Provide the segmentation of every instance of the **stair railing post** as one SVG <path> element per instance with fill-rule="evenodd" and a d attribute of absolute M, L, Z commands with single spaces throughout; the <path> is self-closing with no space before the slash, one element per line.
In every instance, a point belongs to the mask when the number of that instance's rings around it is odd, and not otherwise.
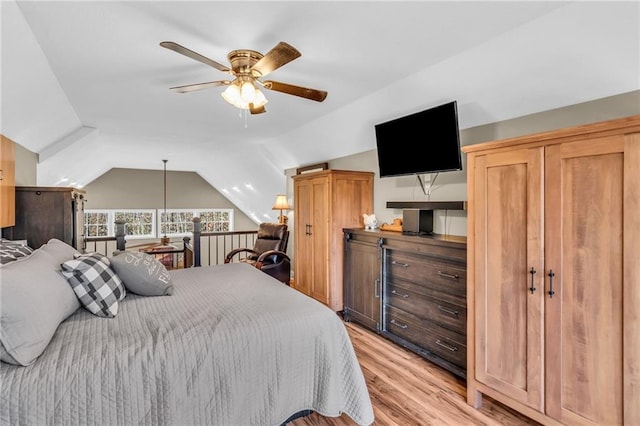
<path fill-rule="evenodd" d="M 192 219 L 194 224 L 193 233 L 193 239 L 194 261 L 194 267 L 201 267 L 201 222 L 200 217 L 195 217 Z"/>
<path fill-rule="evenodd" d="M 125 238 L 125 219 L 116 219 L 115 222 L 116 251 L 124 251 L 126 243 Z"/>

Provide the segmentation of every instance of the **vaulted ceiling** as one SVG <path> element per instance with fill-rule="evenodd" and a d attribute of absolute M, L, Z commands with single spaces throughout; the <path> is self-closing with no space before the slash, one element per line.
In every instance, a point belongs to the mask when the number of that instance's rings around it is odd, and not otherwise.
<path fill-rule="evenodd" d="M 285 191 L 285 169 L 375 149 L 374 124 L 456 99 L 462 129 L 640 89 L 640 3 L 636 1 L 519 2 L 455 1 L 295 2 L 191 1 L 1 1 L 1 132 L 26 148 L 39 154 L 38 185 L 85 185 L 113 167 L 162 169 L 162 159 L 168 159 L 168 170 L 195 171 L 257 222 L 274 216 L 271 206 L 275 194 Z M 161 41 L 173 41 L 225 65 L 231 49 L 250 49 L 265 53 L 282 40 L 297 48 L 303 55 L 271 73 L 268 79 L 328 91 L 328 99 L 320 103 L 266 89 L 266 114 L 247 115 L 223 101 L 220 87 L 184 94 L 171 92 L 169 87 L 228 78 L 216 69 L 158 46 Z"/>

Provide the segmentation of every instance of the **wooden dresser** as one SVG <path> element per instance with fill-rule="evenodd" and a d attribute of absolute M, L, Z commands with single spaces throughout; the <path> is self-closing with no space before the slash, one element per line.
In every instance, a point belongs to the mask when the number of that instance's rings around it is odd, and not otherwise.
<path fill-rule="evenodd" d="M 469 404 L 480 407 L 483 395 L 487 395 L 544 424 L 640 426 L 640 115 L 632 117 L 464 147 L 467 154 L 469 266 L 468 289 L 468 359 L 467 396 Z"/>
<path fill-rule="evenodd" d="M 466 375 L 466 237 L 434 235 L 424 236 L 409 236 L 399 232 L 344 228 L 345 237 L 344 274 L 345 300 L 344 314 L 346 320 L 360 323 L 461 377 Z"/>
<path fill-rule="evenodd" d="M 14 240 L 27 240 L 29 247 L 38 248 L 52 238 L 56 238 L 74 247 L 82 253 L 85 248 L 84 221 L 84 213 L 85 191 L 79 189 L 67 187 L 33 187 L 17 186 L 15 194 L 16 219 L 15 226 L 3 228 L 2 233 L 3 237 Z"/>
<path fill-rule="evenodd" d="M 293 176 L 294 184 L 294 237 L 295 251 L 293 287 L 323 303 L 337 312 L 343 310 L 343 280 L 342 271 L 343 247 L 342 228 L 352 226 L 363 226 L 363 214 L 373 212 L 373 172 L 334 170 L 325 170 Z"/>

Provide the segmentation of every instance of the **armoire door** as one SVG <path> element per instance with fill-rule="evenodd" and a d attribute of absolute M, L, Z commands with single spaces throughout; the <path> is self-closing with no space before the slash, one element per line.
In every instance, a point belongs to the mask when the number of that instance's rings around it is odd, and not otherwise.
<path fill-rule="evenodd" d="M 330 300 L 328 277 L 329 263 L 331 258 L 329 254 L 329 211 L 330 207 L 329 188 L 329 179 L 325 177 L 311 179 L 313 212 L 311 220 L 310 236 L 313 255 L 311 259 L 313 275 L 311 282 L 311 296 L 317 300 L 328 305 Z"/>
<path fill-rule="evenodd" d="M 0 228 L 15 226 L 15 145 L 13 141 L 0 134 Z"/>
<path fill-rule="evenodd" d="M 294 268 L 295 272 L 294 277 L 294 287 L 301 292 L 307 295 L 311 296 L 311 286 L 313 279 L 313 243 L 311 237 L 310 227 L 312 223 L 313 213 L 313 188 L 310 181 L 301 181 L 296 183 L 294 196 L 295 202 L 294 210 L 295 230 L 295 251 Z"/>
<path fill-rule="evenodd" d="M 546 403 L 548 415 L 566 424 L 587 424 L 616 425 L 623 424 L 623 234 L 625 230 L 624 205 L 624 134 L 610 137 L 553 145 L 546 149 L 546 214 L 545 261 L 546 361 Z"/>
<path fill-rule="evenodd" d="M 474 181 L 476 239 L 475 243 L 476 311 L 476 342 L 475 379 L 506 395 L 538 411 L 543 411 L 543 367 L 543 253 L 543 148 L 539 147 L 483 155 L 476 157 Z"/>

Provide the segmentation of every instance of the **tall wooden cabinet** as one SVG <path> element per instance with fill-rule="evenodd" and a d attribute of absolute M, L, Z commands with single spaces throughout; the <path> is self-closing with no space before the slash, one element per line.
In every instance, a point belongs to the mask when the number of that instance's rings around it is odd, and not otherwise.
<path fill-rule="evenodd" d="M 15 225 L 15 145 L 13 141 L 0 134 L 0 228 L 11 226 Z"/>
<path fill-rule="evenodd" d="M 467 384 L 469 405 L 480 406 L 484 394 L 500 401 L 544 424 L 593 425 L 639 425 L 640 419 L 640 115 L 626 118 L 496 142 L 466 146 L 468 172 L 468 359 Z"/>
<path fill-rule="evenodd" d="M 320 301 L 335 311 L 341 311 L 343 307 L 343 228 L 363 226 L 363 214 L 373 213 L 373 172 L 368 172 L 337 170 L 325 170 L 293 176 L 294 186 L 294 239 L 295 249 L 294 272 L 294 288 Z"/>
<path fill-rule="evenodd" d="M 26 240 L 31 247 L 38 248 L 52 238 L 56 238 L 70 245 L 83 252 L 85 247 L 84 218 L 85 191 L 79 189 L 66 187 L 35 187 L 17 186 L 16 191 L 16 217 L 15 226 L 2 229 L 2 233 L 5 238 L 16 240 Z"/>

